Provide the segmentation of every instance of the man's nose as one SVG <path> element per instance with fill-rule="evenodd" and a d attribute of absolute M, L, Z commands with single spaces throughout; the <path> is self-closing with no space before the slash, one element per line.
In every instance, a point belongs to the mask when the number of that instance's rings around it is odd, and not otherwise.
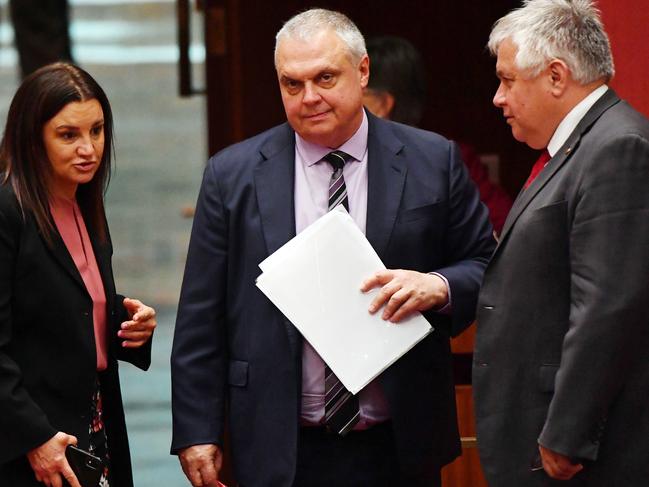
<path fill-rule="evenodd" d="M 503 87 L 503 83 L 501 82 L 494 96 L 492 101 L 495 106 L 501 108 L 504 106 L 505 102 L 505 95 Z"/>
<path fill-rule="evenodd" d="M 317 86 L 311 83 L 306 83 L 304 93 L 303 99 L 303 103 L 308 104 L 313 104 L 319 102 L 321 98 Z"/>

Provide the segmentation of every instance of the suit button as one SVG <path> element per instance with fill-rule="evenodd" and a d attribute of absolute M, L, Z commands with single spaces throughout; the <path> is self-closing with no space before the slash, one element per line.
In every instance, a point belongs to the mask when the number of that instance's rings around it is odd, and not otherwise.
<path fill-rule="evenodd" d="M 489 364 L 485 362 L 481 362 L 477 364 L 479 368 L 480 367 L 488 367 L 489 365 Z"/>
<path fill-rule="evenodd" d="M 493 310 L 494 308 L 494 306 L 488 305 L 484 305 L 481 307 L 485 310 Z"/>
<path fill-rule="evenodd" d="M 89 312 L 86 311 L 82 314 L 87 317 L 88 315 L 89 317 Z"/>

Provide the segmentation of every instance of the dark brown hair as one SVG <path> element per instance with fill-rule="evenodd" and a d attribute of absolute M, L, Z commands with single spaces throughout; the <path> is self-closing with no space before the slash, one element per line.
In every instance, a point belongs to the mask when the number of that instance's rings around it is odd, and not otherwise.
<path fill-rule="evenodd" d="M 23 212 L 32 214 L 41 233 L 50 243 L 54 227 L 49 210 L 49 182 L 52 177 L 52 168 L 46 152 L 43 137 L 44 125 L 70 103 L 96 99 L 101 105 L 104 118 L 104 150 L 99 168 L 90 182 L 78 186 L 77 200 L 88 225 L 103 242 L 107 237 L 104 206 L 104 195 L 110 178 L 113 146 L 113 125 L 111 108 L 104 91 L 88 73 L 75 65 L 64 63 L 54 63 L 41 68 L 25 78 L 11 102 L 3 138 L 0 144 L 0 174 L 0 184 L 11 184 Z"/>
<path fill-rule="evenodd" d="M 426 89 L 427 80 L 423 60 L 419 52 L 414 45 L 404 38 L 389 36 L 382 36 L 367 39 L 366 44 L 369 57 L 371 74 L 368 84 L 369 89 L 391 93 L 395 100 L 394 107 L 389 118 L 394 121 L 414 126 L 418 126 L 423 116 L 426 105 L 427 94 Z"/>

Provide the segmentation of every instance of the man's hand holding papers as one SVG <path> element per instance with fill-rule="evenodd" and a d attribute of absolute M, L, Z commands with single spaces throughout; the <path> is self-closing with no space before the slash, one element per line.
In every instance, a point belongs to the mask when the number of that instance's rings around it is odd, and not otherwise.
<path fill-rule="evenodd" d="M 364 281 L 360 291 L 367 292 L 377 287 L 381 287 L 369 307 L 369 312 L 373 314 L 385 305 L 381 318 L 396 323 L 416 312 L 421 312 L 431 309 L 440 309 L 448 304 L 448 289 L 444 280 L 436 274 L 429 274 L 408 270 L 399 269 L 395 270 L 385 269 L 377 272 L 371 277 Z"/>
<path fill-rule="evenodd" d="M 385 267 L 365 236 L 341 205 L 319 219 L 259 264 L 263 272 L 257 279 L 257 286 L 295 326 L 343 383 L 354 395 L 424 338 L 433 329 L 424 317 L 413 311 L 396 326 L 367 311 L 377 291 L 362 293 L 358 285 L 372 275 L 377 276 L 377 270 Z M 378 271 L 379 275 L 383 272 L 391 273 L 395 271 Z M 404 278 L 402 288 L 409 281 Z M 409 275 L 408 271 L 397 271 Z"/>

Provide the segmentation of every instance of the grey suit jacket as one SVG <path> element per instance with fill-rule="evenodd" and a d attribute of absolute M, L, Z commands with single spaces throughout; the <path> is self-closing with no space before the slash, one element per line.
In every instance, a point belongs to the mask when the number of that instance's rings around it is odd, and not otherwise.
<path fill-rule="evenodd" d="M 180 301 L 172 355 L 172 375 L 174 432 L 172 452 L 197 443 L 221 443 L 227 415 L 236 480 L 247 486 L 292 486 L 295 471 L 299 420 L 302 340 L 297 330 L 255 286 L 259 263 L 295 235 L 293 186 L 295 162 L 295 133 L 286 123 L 225 150 L 209 160 L 198 201 Z M 388 401 L 401 465 L 411 473 L 431 473 L 460 454 L 448 335 L 460 332 L 473 318 L 484 267 L 494 247 L 486 211 L 462 163 L 456 146 L 438 135 L 378 119 L 369 114 L 367 238 L 388 268 L 405 268 L 423 272 L 438 271 L 448 279 L 453 299 L 453 316 L 427 312 L 426 316 L 437 329 L 381 375 L 381 383 Z"/>
<path fill-rule="evenodd" d="M 649 320 L 646 307 L 649 302 L 649 122 L 610 90 L 598 100 L 536 180 L 519 195 L 506 222 L 499 245 L 486 272 L 478 307 L 478 326 L 473 375 L 479 445 L 482 463 L 491 486 L 555 485 L 543 471 L 532 472 L 530 466 L 538 460 L 538 443 L 583 462 L 585 469 L 565 485 L 612 486 L 649 486 Z"/>

